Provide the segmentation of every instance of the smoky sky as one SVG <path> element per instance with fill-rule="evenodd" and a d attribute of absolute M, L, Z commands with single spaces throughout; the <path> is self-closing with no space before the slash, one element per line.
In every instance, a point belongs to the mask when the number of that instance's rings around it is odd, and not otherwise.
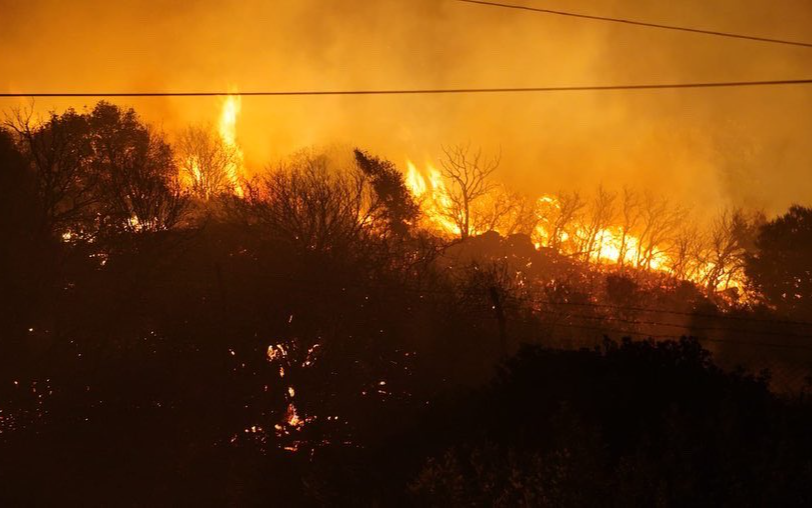
<path fill-rule="evenodd" d="M 463 87 L 512 87 L 789 79 L 812 78 L 812 49 L 673 32 L 469 5 L 448 0 L 110 1 L 0 1 L 0 90 L 19 92 L 298 90 Z M 359 146 L 402 165 L 408 157 L 419 165 L 439 158 L 442 146 L 463 143 L 502 155 L 499 177 L 508 184 L 530 194 L 560 190 L 629 185 L 664 193 L 701 213 L 738 205 L 763 208 L 775 214 L 793 202 L 812 203 L 812 86 L 758 88 L 481 95 L 244 98 L 237 133 L 251 171 L 300 149 L 315 146 Z M 812 2 L 805 0 L 690 0 L 663 3 L 638 0 L 510 0 L 525 5 L 796 40 L 812 40 Z M 212 98 L 154 98 L 113 100 L 136 108 L 146 120 L 171 134 L 191 123 L 216 122 L 220 100 Z M 37 111 L 92 106 L 93 99 L 36 101 Z M 4 110 L 22 102 L 5 99 L 0 106 Z"/>

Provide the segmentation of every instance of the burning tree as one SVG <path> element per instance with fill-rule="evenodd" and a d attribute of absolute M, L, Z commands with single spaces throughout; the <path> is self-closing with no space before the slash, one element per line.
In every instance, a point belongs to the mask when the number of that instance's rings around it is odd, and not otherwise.
<path fill-rule="evenodd" d="M 501 235 L 523 234 L 530 235 L 535 227 L 537 220 L 534 201 L 523 195 L 511 190 L 503 185 L 497 185 L 486 200 L 482 200 L 481 205 L 477 207 L 475 221 L 478 226 L 478 232 L 498 231 Z"/>
<path fill-rule="evenodd" d="M 636 259 L 636 266 L 648 269 L 662 266 L 665 255 L 666 246 L 671 240 L 685 214 L 681 208 L 672 206 L 667 198 L 647 194 L 641 202 L 640 211 L 640 226 Z"/>
<path fill-rule="evenodd" d="M 177 146 L 182 180 L 193 195 L 201 199 L 207 200 L 219 195 L 234 193 L 235 185 L 229 173 L 232 168 L 239 163 L 240 159 L 238 151 L 236 147 L 227 143 L 208 126 L 191 126 L 179 136 Z"/>
<path fill-rule="evenodd" d="M 630 248 L 630 244 L 633 240 L 631 236 L 638 224 L 640 219 L 640 203 L 638 193 L 627 187 L 623 189 L 620 208 L 620 222 L 619 226 L 620 232 L 620 237 L 618 257 L 618 264 L 622 267 L 625 265 Z"/>
<path fill-rule="evenodd" d="M 594 259 L 598 265 L 601 261 L 606 237 L 612 234 L 608 229 L 614 224 L 615 218 L 615 203 L 616 195 L 606 190 L 602 187 L 599 187 L 590 208 L 589 215 L 581 242 L 581 253 L 584 259 L 588 262 Z"/>
<path fill-rule="evenodd" d="M 734 282 L 740 279 L 744 271 L 745 255 L 752 245 L 757 229 L 756 218 L 750 218 L 741 210 L 725 210 L 715 221 L 710 231 L 706 253 L 707 268 L 705 275 L 705 282 L 709 292 L 721 288 L 727 288 Z"/>
<path fill-rule="evenodd" d="M 676 233 L 670 253 L 671 261 L 669 268 L 675 278 L 683 280 L 694 280 L 700 277 L 701 267 L 701 261 L 704 257 L 703 250 L 706 246 L 707 242 L 706 235 L 699 229 L 695 223 L 687 223 L 682 225 Z"/>
<path fill-rule="evenodd" d="M 541 223 L 536 229 L 536 233 L 540 240 L 539 244 L 560 252 L 564 250 L 564 243 L 574 238 L 577 231 L 577 225 L 580 219 L 580 215 L 586 204 L 577 192 L 570 193 L 559 193 L 558 197 L 544 196 L 538 200 L 538 215 Z"/>

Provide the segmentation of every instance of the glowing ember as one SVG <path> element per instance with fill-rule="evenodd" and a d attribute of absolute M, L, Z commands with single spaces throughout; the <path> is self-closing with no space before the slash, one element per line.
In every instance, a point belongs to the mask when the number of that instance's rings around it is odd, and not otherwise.
<path fill-rule="evenodd" d="M 285 420 L 288 425 L 295 428 L 301 428 L 306 422 L 298 416 L 296 408 L 294 404 L 290 403 L 288 406 L 285 417 Z"/>
<path fill-rule="evenodd" d="M 278 344 L 276 345 L 269 345 L 267 349 L 267 357 L 269 361 L 273 361 L 287 356 L 287 352 L 282 344 Z"/>

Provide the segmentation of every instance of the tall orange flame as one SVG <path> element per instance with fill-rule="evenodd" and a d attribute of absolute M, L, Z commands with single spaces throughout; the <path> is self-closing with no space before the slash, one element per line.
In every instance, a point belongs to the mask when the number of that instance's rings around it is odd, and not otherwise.
<path fill-rule="evenodd" d="M 243 158 L 243 153 L 237 142 L 236 129 L 237 120 L 241 110 L 241 96 L 237 95 L 228 95 L 223 105 L 219 122 L 219 134 L 224 146 L 235 154 L 234 161 L 231 162 L 226 169 L 227 176 L 235 194 L 240 197 L 243 197 L 244 191 L 240 182 Z"/>

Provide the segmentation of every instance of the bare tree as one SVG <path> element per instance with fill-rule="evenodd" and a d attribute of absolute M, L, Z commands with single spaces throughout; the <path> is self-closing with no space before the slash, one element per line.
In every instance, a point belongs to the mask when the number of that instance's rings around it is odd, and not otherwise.
<path fill-rule="evenodd" d="M 588 219 L 583 230 L 583 234 L 584 238 L 581 239 L 580 253 L 582 254 L 584 261 L 588 262 L 593 259 L 593 252 L 596 263 L 600 265 L 601 257 L 601 252 L 604 247 L 604 239 L 605 231 L 613 224 L 615 217 L 615 205 L 616 195 L 599 186 L 589 208 Z"/>
<path fill-rule="evenodd" d="M 513 191 L 502 185 L 498 185 L 490 192 L 488 198 L 484 199 L 476 206 L 473 214 L 476 231 L 496 231 L 505 236 L 517 233 L 531 234 L 537 220 L 532 203 L 527 197 Z"/>
<path fill-rule="evenodd" d="M 714 221 L 710 232 L 707 259 L 708 270 L 705 275 L 705 284 L 708 292 L 712 293 L 720 289 L 727 289 L 732 282 L 744 274 L 745 260 L 748 245 L 756 237 L 758 228 L 758 215 L 750 217 L 741 209 L 725 210 Z"/>
<path fill-rule="evenodd" d="M 564 245 L 570 238 L 574 238 L 576 231 L 571 228 L 579 222 L 581 212 L 586 204 L 577 192 L 567 193 L 559 192 L 555 198 L 543 198 L 539 199 L 540 209 L 537 213 L 541 221 L 547 224 L 544 228 L 548 235 L 547 246 L 559 252 L 563 251 Z"/>
<path fill-rule="evenodd" d="M 361 245 L 373 235 L 376 222 L 383 219 L 384 210 L 366 176 L 360 171 L 341 171 L 331 167 L 326 156 L 304 154 L 292 163 L 269 171 L 256 185 L 249 186 L 245 201 L 239 200 L 238 206 L 244 207 L 244 217 L 258 221 L 259 225 L 272 236 L 304 251 L 325 253 L 330 252 L 346 252 Z"/>
<path fill-rule="evenodd" d="M 629 254 L 630 246 L 630 239 L 640 220 L 641 215 L 640 206 L 640 199 L 636 192 L 628 187 L 624 187 L 622 194 L 620 209 L 620 236 L 618 264 L 623 267 Z"/>
<path fill-rule="evenodd" d="M 207 200 L 215 196 L 233 191 L 233 183 L 229 176 L 228 169 L 239 163 L 239 156 L 235 147 L 226 145 L 213 129 L 208 126 L 189 126 L 180 136 L 177 143 L 178 161 L 184 181 L 189 182 L 193 194 L 199 198 Z"/>
<path fill-rule="evenodd" d="M 489 159 L 484 158 L 480 149 L 473 153 L 468 146 L 456 146 L 449 148 L 444 148 L 444 158 L 441 162 L 442 167 L 441 174 L 450 184 L 447 192 L 448 206 L 443 208 L 442 212 L 457 226 L 461 238 L 465 239 L 475 230 L 473 217 L 474 205 L 494 188 L 494 183 L 489 179 L 500 163 L 500 156 Z"/>
<path fill-rule="evenodd" d="M 685 222 L 675 233 L 671 248 L 669 252 L 671 261 L 669 269 L 675 278 L 683 280 L 693 280 L 699 276 L 703 264 L 704 254 L 707 244 L 707 237 L 699 230 L 694 222 Z"/>
<path fill-rule="evenodd" d="M 648 194 L 644 199 L 640 208 L 641 214 L 640 220 L 641 224 L 638 249 L 636 263 L 638 267 L 650 269 L 659 256 L 664 253 L 684 214 L 681 208 L 672 206 L 668 199 L 664 197 L 658 197 Z"/>

